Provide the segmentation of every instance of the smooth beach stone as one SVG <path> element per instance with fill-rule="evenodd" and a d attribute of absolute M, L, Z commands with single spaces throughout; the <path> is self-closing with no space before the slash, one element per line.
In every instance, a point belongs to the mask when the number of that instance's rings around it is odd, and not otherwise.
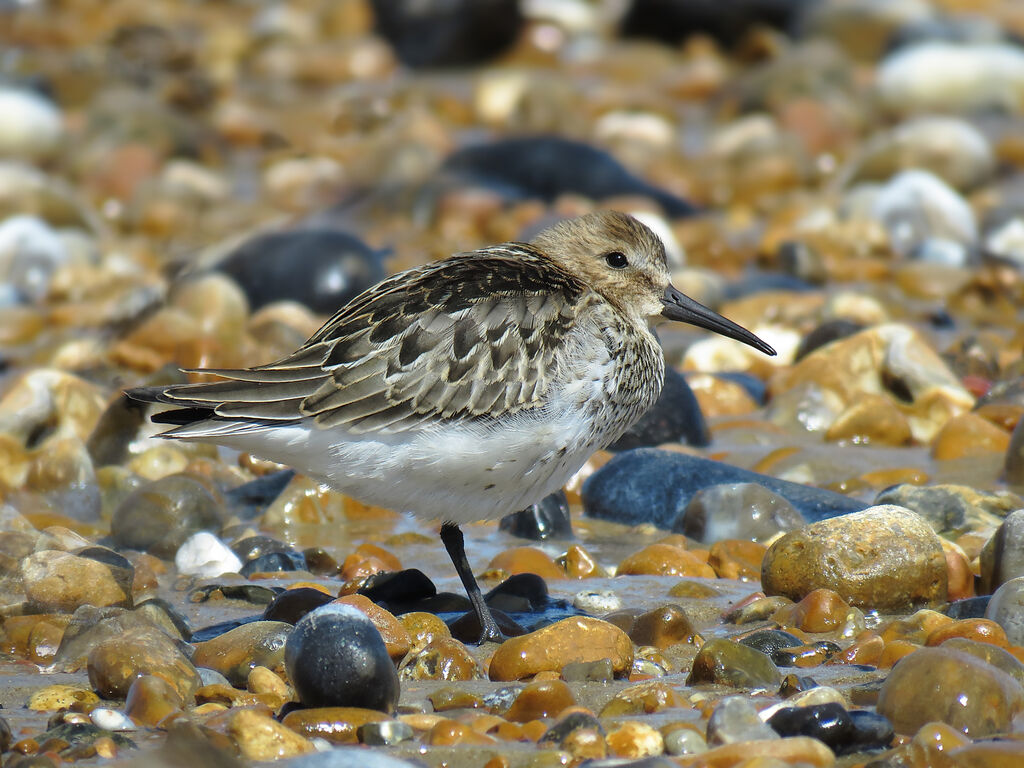
<path fill-rule="evenodd" d="M 111 522 L 111 536 L 118 546 L 147 552 L 165 559 L 173 557 L 181 545 L 194 533 L 204 530 L 219 531 L 222 523 L 223 508 L 205 486 L 197 480 L 185 475 L 171 475 L 142 486 L 122 502 L 115 512 Z"/>
<path fill-rule="evenodd" d="M 766 594 L 781 595 L 800 600 L 815 589 L 831 589 L 852 605 L 882 610 L 903 610 L 910 606 L 937 605 L 946 601 L 947 585 L 946 561 L 939 538 L 929 524 L 916 513 L 901 507 L 886 505 L 815 523 L 784 535 L 773 544 L 765 558 L 762 570 L 762 584 Z"/>
<path fill-rule="evenodd" d="M 488 676 L 494 681 L 510 681 L 522 679 L 544 671 L 559 672 L 568 664 L 575 662 L 588 662 L 610 659 L 615 676 L 623 676 L 631 669 L 633 661 L 633 645 L 626 633 L 610 623 L 589 617 L 575 617 L 562 620 L 525 635 L 508 639 L 498 647 L 491 659 Z"/>
<path fill-rule="evenodd" d="M 870 137 L 861 147 L 850 164 L 841 173 L 846 184 L 861 181 L 885 181 L 901 170 L 920 168 L 931 172 L 958 190 L 969 190 L 989 180 L 995 171 L 995 155 L 990 143 L 983 133 L 966 120 L 951 116 L 930 115 L 910 119 Z"/>
<path fill-rule="evenodd" d="M 479 664 L 463 643 L 450 637 L 438 637 L 426 645 L 418 648 L 404 658 L 399 667 L 399 680 L 440 680 L 459 681 L 480 679 L 484 676 Z"/>
<path fill-rule="evenodd" d="M 410 612 L 400 616 L 399 619 L 409 635 L 413 649 L 419 649 L 427 646 L 436 640 L 446 639 L 450 637 L 450 631 L 446 623 L 439 617 L 434 614 L 423 612 Z"/>
<path fill-rule="evenodd" d="M 442 167 L 442 175 L 496 191 L 508 200 L 535 198 L 551 203 L 564 194 L 576 194 L 597 202 L 612 197 L 631 195 L 648 197 L 660 205 L 667 216 L 674 218 L 691 215 L 696 209 L 690 203 L 635 176 L 607 152 L 580 141 L 552 135 L 509 138 L 459 149 L 447 158 Z"/>
<path fill-rule="evenodd" d="M 557 717 L 562 711 L 576 703 L 575 699 L 566 683 L 560 680 L 544 680 L 528 684 L 521 690 L 509 709 L 503 714 L 507 720 L 524 723 L 533 720 L 550 717 Z"/>
<path fill-rule="evenodd" d="M 697 631 L 683 607 L 673 603 L 668 603 L 638 616 L 629 634 L 632 641 L 638 646 L 652 646 L 660 650 L 679 643 L 693 643 L 697 636 Z"/>
<path fill-rule="evenodd" d="M 1024 509 L 1018 509 L 1009 514 L 986 544 L 981 553 L 980 558 L 981 571 L 979 585 L 979 590 L 983 593 L 991 593 L 1007 581 L 1024 575 Z"/>
<path fill-rule="evenodd" d="M 689 703 L 669 685 L 661 681 L 651 680 L 631 686 L 618 692 L 601 710 L 601 717 L 628 716 L 648 714 L 674 708 L 689 708 Z"/>
<path fill-rule="evenodd" d="M 962 637 L 953 637 L 944 640 L 940 645 L 946 649 L 966 653 L 981 659 L 1014 678 L 1019 683 L 1024 687 L 1024 664 L 1003 647 L 999 647 L 990 643 Z"/>
<path fill-rule="evenodd" d="M 758 542 L 742 539 L 723 539 L 712 544 L 708 556 L 708 563 L 719 578 L 746 581 L 756 581 L 760 579 L 762 563 L 768 547 Z"/>
<path fill-rule="evenodd" d="M 703 683 L 713 683 L 736 687 L 777 689 L 782 679 L 782 675 L 766 654 L 753 648 L 722 638 L 717 638 L 706 643 L 698 652 L 687 680 L 687 685 L 697 685 Z"/>
<path fill-rule="evenodd" d="M 403 570 L 383 572 L 371 576 L 358 591 L 375 603 L 386 607 L 394 613 L 399 614 L 406 612 L 403 608 L 435 596 L 437 592 L 435 585 L 421 570 L 413 568 Z"/>
<path fill-rule="evenodd" d="M 1024 688 L 1015 680 L 995 667 L 967 653 L 941 648 L 922 648 L 900 660 L 892 670 L 881 689 L 877 706 L 878 713 L 888 718 L 898 733 L 913 734 L 925 723 L 940 720 L 974 738 L 1007 732 L 1013 718 L 1024 710 Z"/>
<path fill-rule="evenodd" d="M 753 632 L 740 638 L 739 642 L 768 656 L 775 664 L 779 664 L 780 651 L 801 646 L 804 641 L 791 633 L 778 629 L 765 629 Z"/>
<path fill-rule="evenodd" d="M 302 618 L 288 637 L 285 652 L 285 661 L 288 677 L 304 705 L 313 707 L 336 706 L 353 706 L 392 712 L 398 700 L 399 679 L 384 642 L 374 624 L 364 613 L 349 605 L 333 603 L 317 609 Z"/>
<path fill-rule="evenodd" d="M 554 538 L 572 538 L 573 534 L 569 506 L 564 490 L 559 490 L 527 508 L 505 516 L 499 522 L 499 529 L 518 537 L 538 541 Z"/>
<path fill-rule="evenodd" d="M 175 555 L 175 566 L 180 574 L 212 578 L 227 573 L 238 573 L 242 567 L 242 562 L 218 537 L 206 531 L 199 531 L 182 543 Z"/>
<path fill-rule="evenodd" d="M 814 351 L 837 340 L 849 337 L 863 330 L 863 325 L 844 318 L 837 318 L 824 321 L 803 337 L 794 356 L 794 362 L 798 362 Z"/>
<path fill-rule="evenodd" d="M 703 543 L 711 543 L 724 539 L 750 539 L 756 541 L 764 541 L 784 532 L 797 528 L 805 523 L 803 516 L 782 496 L 756 483 L 747 482 L 706 487 L 696 492 L 691 498 L 684 511 L 679 530 L 687 536 Z"/>
<path fill-rule="evenodd" d="M 1024 84 L 1024 52 L 1017 46 L 1004 43 L 954 43 L 939 41 L 927 41 L 895 51 L 880 62 L 877 69 L 875 84 L 882 105 L 895 112 L 904 113 L 963 114 L 989 109 L 1021 113 L 1024 108 L 1019 96 Z"/>
<path fill-rule="evenodd" d="M 494 556 L 488 565 L 486 570 L 503 571 L 511 575 L 530 573 L 540 576 L 545 579 L 565 579 L 565 573 L 554 561 L 551 557 L 541 550 L 535 547 L 524 546 L 506 549 Z"/>
<path fill-rule="evenodd" d="M 249 709 L 241 709 L 232 715 L 228 723 L 228 734 L 236 745 L 241 757 L 248 760 L 264 761 L 299 755 L 315 751 L 315 746 L 307 739 L 265 714 Z"/>
<path fill-rule="evenodd" d="M 779 596 L 771 597 L 766 597 L 761 593 L 757 593 L 746 601 L 740 603 L 723 616 L 723 620 L 729 623 L 741 625 L 766 620 L 781 608 L 794 603 L 788 598 Z"/>
<path fill-rule="evenodd" d="M 388 716 L 384 713 L 376 710 L 356 707 L 320 707 L 294 710 L 285 715 L 281 722 L 287 727 L 306 738 L 322 738 L 334 744 L 355 743 L 359 740 L 358 735 L 359 729 L 368 724 L 388 721 Z"/>
<path fill-rule="evenodd" d="M 1004 473 L 1007 484 L 1018 489 L 1024 486 L 1024 419 L 1021 419 L 1016 426 L 1011 434 L 1010 441 L 1006 452 L 1004 464 Z"/>
<path fill-rule="evenodd" d="M 711 747 L 753 740 L 770 740 L 779 738 L 779 734 L 761 719 L 756 708 L 748 699 L 738 696 L 730 696 L 719 701 L 712 712 L 707 724 L 706 737 L 707 744 Z"/>
<path fill-rule="evenodd" d="M 31 161 L 44 158 L 52 154 L 60 147 L 63 136 L 63 117 L 57 105 L 43 94 L 31 89 L 6 84 L 0 87 L 0 114 L 5 115 L 0 127 L 0 156 Z"/>
<path fill-rule="evenodd" d="M 285 622 L 294 625 L 305 615 L 311 611 L 334 600 L 334 596 L 323 591 L 309 587 L 294 587 L 276 595 L 264 610 L 263 619 L 269 621 Z"/>
<path fill-rule="evenodd" d="M 961 485 L 945 484 L 921 486 L 910 484 L 901 484 L 883 490 L 875 499 L 875 505 L 897 505 L 913 510 L 930 522 L 938 533 L 960 532 L 967 528 L 986 527 L 999 524 L 1000 520 L 1024 503 L 1017 495 L 1008 493 L 992 493 Z"/>
<path fill-rule="evenodd" d="M 827 703 L 815 705 L 781 708 L 767 720 L 767 725 L 781 737 L 804 736 L 818 739 L 835 751 L 854 741 L 856 731 L 852 717 L 840 703 Z"/>
<path fill-rule="evenodd" d="M 364 290 L 386 277 L 381 253 L 370 248 L 354 235 L 331 229 L 296 229 L 259 235 L 245 242 L 226 256 L 215 268 L 235 280 L 241 287 L 253 311 L 274 301 L 295 301 L 318 313 L 325 314 L 334 312 Z"/>
<path fill-rule="evenodd" d="M 1024 645 L 1024 575 L 1010 580 L 1001 585 L 992 596 L 985 613 L 985 618 L 994 621 L 1003 628 L 1010 643 L 1017 646 Z"/>
<path fill-rule="evenodd" d="M 711 436 L 697 399 L 684 377 L 671 366 L 666 367 L 663 387 L 657 401 L 638 421 L 607 449 L 611 451 L 622 451 L 642 447 L 652 447 L 666 443 L 678 443 L 704 447 L 710 443 Z"/>
<path fill-rule="evenodd" d="M 157 630 L 136 629 L 118 637 L 111 638 L 94 647 L 88 658 L 88 673 L 90 683 L 95 691 L 107 699 L 124 699 L 136 678 L 146 675 L 159 677 L 171 686 L 183 701 L 191 701 L 201 684 L 201 680 L 192 662 L 182 653 L 171 639 Z"/>
<path fill-rule="evenodd" d="M 71 685 L 56 684 L 47 686 L 33 692 L 30 696 L 26 705 L 29 710 L 40 712 L 49 712 L 69 709 L 77 705 L 99 704 L 99 697 L 92 691 L 88 689 Z"/>
<path fill-rule="evenodd" d="M 112 567 L 98 560 L 53 550 L 45 550 L 33 554 L 22 560 L 19 569 L 27 600 L 41 611 L 72 612 L 82 605 L 89 604 L 99 607 L 113 606 L 130 607 L 132 603 L 131 592 L 131 569 Z"/>
<path fill-rule="evenodd" d="M 247 561 L 238 571 L 241 575 L 247 578 L 252 578 L 254 574 L 289 572 L 306 569 L 306 562 L 304 557 L 300 552 L 280 551 L 265 554 Z"/>
<path fill-rule="evenodd" d="M 273 670 L 281 668 L 284 663 L 286 642 L 293 629 L 292 625 L 275 621 L 256 621 L 242 625 L 209 640 L 196 643 L 193 661 L 196 666 L 212 669 L 224 675 L 232 685 L 244 686 L 250 672 L 255 666 L 263 666 Z"/>
<path fill-rule="evenodd" d="M 951 461 L 986 453 L 1005 453 L 1009 445 L 1010 434 L 974 412 L 954 416 L 945 424 L 933 440 L 931 452 L 932 457 L 940 461 Z"/>
<path fill-rule="evenodd" d="M 1008 643 L 1005 632 L 1000 625 L 990 620 L 983 619 L 967 619 L 956 621 L 944 626 L 938 627 L 929 634 L 924 643 L 928 646 L 935 646 L 944 644 L 947 640 L 956 639 L 965 639 L 993 645 L 1000 647 L 1006 647 Z"/>
<path fill-rule="evenodd" d="M 806 632 L 819 633 L 835 630 L 846 621 L 850 613 L 850 605 L 844 601 L 838 593 L 829 589 L 820 588 L 812 591 L 797 603 L 782 607 L 772 615 L 772 620 L 784 626 L 794 627 Z"/>
<path fill-rule="evenodd" d="M 980 741 L 951 749 L 948 753 L 949 761 L 957 768 L 1014 768 L 1024 762 L 1024 744 L 1018 740 L 994 740 L 990 741 Z"/>
<path fill-rule="evenodd" d="M 356 594 L 343 596 L 336 599 L 333 604 L 350 605 L 363 613 L 371 620 L 383 639 L 389 655 L 393 661 L 398 662 L 410 651 L 411 641 L 407 631 L 401 621 L 387 610 L 374 603 L 364 596 Z"/>
<path fill-rule="evenodd" d="M 123 608 L 111 607 L 98 608 L 90 605 L 84 605 L 76 610 L 65 628 L 54 661 L 57 668 L 72 671 L 84 666 L 89 655 L 95 647 L 112 638 L 121 637 L 132 631 L 148 631 L 161 629 L 143 612 L 129 611 Z M 170 639 L 181 639 L 176 634 Z"/>
<path fill-rule="evenodd" d="M 154 727 L 166 717 L 183 709 L 184 701 L 175 688 L 162 678 L 154 675 L 144 675 L 134 679 L 127 692 L 125 702 L 125 713 L 136 723 L 143 726 Z M 200 677 L 200 683 L 206 684 Z"/>
<path fill-rule="evenodd" d="M 626 721 L 611 729 L 605 739 L 609 751 L 614 755 L 625 758 L 641 758 L 660 755 L 664 752 L 664 742 L 661 733 L 652 726 L 648 724 L 636 721 Z"/>
<path fill-rule="evenodd" d="M 676 756 L 697 755 L 708 751 L 708 745 L 703 735 L 690 728 L 676 728 L 664 734 L 664 744 L 665 752 L 669 755 Z"/>
<path fill-rule="evenodd" d="M 358 728 L 357 734 L 360 742 L 369 746 L 388 746 L 412 740 L 414 736 L 414 732 L 411 726 L 398 720 L 385 720 L 387 721 L 365 723 Z"/>
<path fill-rule="evenodd" d="M 619 23 L 619 34 L 626 38 L 649 38 L 675 47 L 694 35 L 710 37 L 727 48 L 737 44 L 755 29 L 768 28 L 784 33 L 792 32 L 814 4 L 807 0 L 777 1 L 740 0 L 724 5 L 704 0 L 683 3 L 665 2 L 658 0 L 634 0 L 627 8 Z"/>
<path fill-rule="evenodd" d="M 707 487 L 742 483 L 757 484 L 784 498 L 809 522 L 864 509 L 863 503 L 837 493 L 786 481 L 746 470 L 720 462 L 658 449 L 641 448 L 618 454 L 588 478 L 583 486 L 584 513 L 588 516 L 631 525 L 650 523 L 660 528 L 683 532 L 682 517 L 694 494 Z"/>
<path fill-rule="evenodd" d="M 654 575 L 692 577 L 715 578 L 715 572 L 705 560 L 682 548 L 665 542 L 655 542 L 630 555 L 621 562 L 616 572 L 617 576 L 636 575 Z"/>

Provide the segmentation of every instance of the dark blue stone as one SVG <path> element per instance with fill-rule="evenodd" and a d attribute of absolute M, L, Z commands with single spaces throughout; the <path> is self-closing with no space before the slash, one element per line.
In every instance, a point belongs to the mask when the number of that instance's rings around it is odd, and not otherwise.
<path fill-rule="evenodd" d="M 510 200 L 537 198 L 550 202 L 567 193 L 578 194 L 596 201 L 620 195 L 635 195 L 648 197 L 658 203 L 667 215 L 674 218 L 691 215 L 696 209 L 692 204 L 647 182 L 631 173 L 607 152 L 584 143 L 555 136 L 531 137 L 506 139 L 458 150 L 445 161 L 442 171 L 447 176 L 494 190 Z"/>
<path fill-rule="evenodd" d="M 234 514 L 243 519 L 250 519 L 263 513 L 269 504 L 274 501 L 291 481 L 295 474 L 295 470 L 287 469 L 261 477 L 230 490 L 223 494 L 229 510 Z"/>
<path fill-rule="evenodd" d="M 505 516 L 499 521 L 499 529 L 518 537 L 536 541 L 554 538 L 572 538 L 573 535 L 568 501 L 564 491 L 560 490 L 525 509 Z"/>
<path fill-rule="evenodd" d="M 673 368 L 666 367 L 664 385 L 659 398 L 648 412 L 613 444 L 608 448 L 614 452 L 675 442 L 704 447 L 710 443 L 710 433 L 696 397 L 683 376 Z"/>
<path fill-rule="evenodd" d="M 865 503 L 829 491 L 779 479 L 711 460 L 657 449 L 641 448 L 618 454 L 585 481 L 582 489 L 585 515 L 631 525 L 649 523 L 666 530 L 680 530 L 686 506 L 695 492 L 713 485 L 739 483 L 757 483 L 787 499 L 809 523 L 865 509 Z"/>
<path fill-rule="evenodd" d="M 683 0 L 632 0 L 620 24 L 620 34 L 626 37 L 650 38 L 674 46 L 692 35 L 709 36 L 727 46 L 737 43 L 755 27 L 767 26 L 789 33 L 798 27 L 805 9 L 819 0 Z"/>
<path fill-rule="evenodd" d="M 419 569 L 406 569 L 401 571 L 383 572 L 371 576 L 357 592 L 374 602 L 386 607 L 393 613 L 399 614 L 413 610 L 423 610 L 411 606 L 435 596 L 437 592 L 436 587 L 430 579 Z"/>
<path fill-rule="evenodd" d="M 371 0 L 375 21 L 375 31 L 390 43 L 400 61 L 410 68 L 433 68 L 462 66 L 486 62 L 500 55 L 516 41 L 524 20 L 517 0 Z"/>
<path fill-rule="evenodd" d="M 802 707 L 789 707 L 778 710 L 766 723 L 782 737 L 806 736 L 817 739 L 834 749 L 850 744 L 854 741 L 856 730 L 852 719 L 844 707 L 836 702 Z"/>
<path fill-rule="evenodd" d="M 294 625 L 305 615 L 319 607 L 333 601 L 334 597 L 319 590 L 307 587 L 284 590 L 274 598 L 264 611 L 263 619 L 268 620 L 286 622 Z"/>
<path fill-rule="evenodd" d="M 486 603 L 489 607 L 494 608 L 507 612 L 527 612 L 544 610 L 549 602 L 549 590 L 543 578 L 536 574 L 528 573 L 521 573 L 512 576 L 488 592 L 484 597 Z"/>
<path fill-rule="evenodd" d="M 820 290 L 819 286 L 815 286 L 802 279 L 791 275 L 781 273 L 759 272 L 747 276 L 737 281 L 731 282 L 725 286 L 723 294 L 724 298 L 730 301 L 768 291 L 808 292 L 814 290 Z"/>
<path fill-rule="evenodd" d="M 399 682 L 396 670 L 379 632 L 365 615 L 351 606 L 333 603 L 321 607 L 304 616 L 289 635 L 285 648 L 285 664 L 288 676 L 302 703 L 309 707 L 343 706 L 368 708 L 392 713 L 399 699 Z"/>
<path fill-rule="evenodd" d="M 854 732 L 852 740 L 848 745 L 835 750 L 838 755 L 869 750 L 887 749 L 895 736 L 894 728 L 891 723 L 885 716 L 869 710 L 853 710 L 848 713 L 854 726 Z"/>
<path fill-rule="evenodd" d="M 986 610 L 991 599 L 991 595 L 982 595 L 984 596 L 971 597 L 963 599 L 950 603 L 944 612 L 946 615 L 955 620 L 981 618 L 985 617 Z"/>
<path fill-rule="evenodd" d="M 348 233 L 331 229 L 299 229 L 260 235 L 242 244 L 217 264 L 216 269 L 233 278 L 243 289 L 253 310 L 275 301 L 288 300 L 299 302 L 314 312 L 324 314 L 333 313 L 357 295 L 385 277 L 382 253 L 370 248 L 357 237 Z"/>
<path fill-rule="evenodd" d="M 265 554 L 248 561 L 243 566 L 239 572 L 242 576 L 247 578 L 254 573 L 289 572 L 299 570 L 305 570 L 306 565 L 305 559 L 301 553 L 295 552 L 278 551 Z"/>
<path fill-rule="evenodd" d="M 230 549 L 244 563 L 271 553 L 286 552 L 292 552 L 289 546 L 278 540 L 264 535 L 256 535 L 243 538 L 231 544 Z"/>

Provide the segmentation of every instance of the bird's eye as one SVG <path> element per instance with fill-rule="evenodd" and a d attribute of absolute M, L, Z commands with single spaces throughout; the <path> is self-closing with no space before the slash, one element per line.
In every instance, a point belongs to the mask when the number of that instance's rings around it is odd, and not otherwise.
<path fill-rule="evenodd" d="M 626 256 L 620 252 L 612 252 L 605 254 L 604 258 L 609 267 L 615 269 L 623 269 L 628 266 L 628 261 Z"/>

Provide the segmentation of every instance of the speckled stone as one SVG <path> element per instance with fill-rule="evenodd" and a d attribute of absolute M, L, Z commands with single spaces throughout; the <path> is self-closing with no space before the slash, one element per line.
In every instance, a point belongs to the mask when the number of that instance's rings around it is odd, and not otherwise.
<path fill-rule="evenodd" d="M 860 512 L 815 523 L 785 535 L 773 544 L 765 558 L 762 570 L 762 583 L 766 594 L 783 595 L 798 601 L 814 589 L 825 588 L 833 590 L 851 604 L 882 610 L 900 610 L 917 605 L 937 605 L 945 602 L 947 595 L 947 574 L 945 557 L 938 536 L 923 518 L 907 509 L 894 506 L 877 506 Z"/>
<path fill-rule="evenodd" d="M 113 568 L 95 559 L 75 556 L 66 552 L 47 550 L 30 555 L 21 562 L 20 571 L 27 599 L 42 611 L 72 612 L 81 605 L 88 604 L 99 607 L 112 606 L 131 607 L 131 570 Z M 117 578 L 115 571 L 126 574 L 125 578 Z"/>

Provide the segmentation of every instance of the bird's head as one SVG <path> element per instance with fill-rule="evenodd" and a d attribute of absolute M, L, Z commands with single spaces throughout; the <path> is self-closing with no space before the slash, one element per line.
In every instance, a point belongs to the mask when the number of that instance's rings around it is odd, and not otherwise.
<path fill-rule="evenodd" d="M 560 222 L 538 234 L 532 243 L 566 270 L 583 280 L 629 318 L 640 321 L 661 317 L 698 326 L 740 341 L 772 356 L 776 352 L 754 334 L 687 296 L 671 285 L 663 242 L 645 225 L 629 215 L 613 211 L 599 211 L 577 218 Z"/>

